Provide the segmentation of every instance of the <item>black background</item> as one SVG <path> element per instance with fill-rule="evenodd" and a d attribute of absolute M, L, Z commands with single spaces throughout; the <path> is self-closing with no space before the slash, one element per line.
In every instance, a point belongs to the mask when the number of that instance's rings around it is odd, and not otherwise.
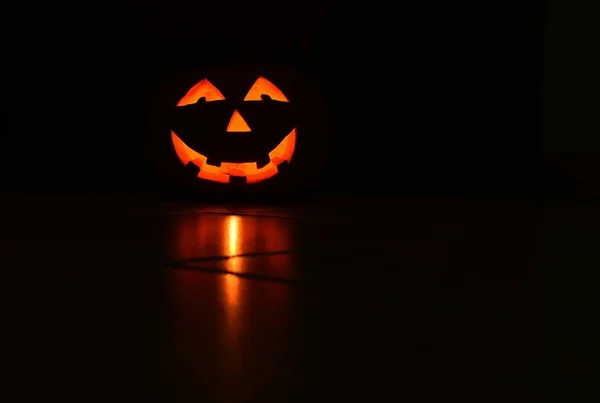
<path fill-rule="evenodd" d="M 2 191 L 164 193 L 145 153 L 149 104 L 164 83 L 186 68 L 252 61 L 286 64 L 319 83 L 332 114 L 336 147 L 320 188 L 325 194 L 376 195 L 531 196 L 547 190 L 563 195 L 582 190 L 599 196 L 597 134 L 594 45 L 595 13 L 572 0 L 550 10 L 541 2 L 281 2 L 120 2 L 106 3 L 3 3 L 2 13 L 2 131 L 0 153 Z M 591 294 L 597 271 L 597 221 L 589 210 L 563 209 L 538 224 L 539 216 L 522 209 L 490 209 L 456 217 L 455 210 L 419 203 L 415 209 L 374 204 L 374 211 L 396 210 L 396 220 L 340 208 L 323 223 L 319 214 L 305 224 L 304 246 L 316 245 L 312 256 L 300 255 L 301 262 L 332 259 L 331 269 L 322 271 L 308 309 L 317 326 L 315 368 L 322 358 L 322 378 L 315 390 L 330 382 L 332 394 L 356 395 L 355 389 L 402 390 L 423 373 L 457 390 L 476 384 L 502 399 L 519 387 L 530 388 L 542 372 L 520 364 L 545 349 L 553 353 L 544 357 L 557 377 L 541 386 L 549 395 L 564 382 L 563 368 L 576 391 L 586 394 L 581 384 L 594 376 L 593 353 L 578 341 L 593 321 Z M 74 215 L 79 199 L 38 209 L 44 199 L 33 198 L 21 205 L 1 209 L 7 242 L 1 264 L 18 273 L 16 282 L 4 280 L 9 322 L 4 326 L 15 341 L 3 343 L 16 359 L 7 365 L 12 376 L 27 375 L 18 395 L 69 388 L 86 390 L 83 401 L 96 392 L 112 393 L 122 381 L 133 390 L 146 385 L 148 373 L 164 380 L 156 387 L 179 392 L 178 381 L 162 375 L 171 369 L 141 369 L 154 358 L 147 355 L 145 342 L 171 320 L 164 310 L 162 248 L 172 233 L 147 218 L 129 220 L 113 214 L 109 206 Z M 393 370 L 381 380 L 378 359 L 386 360 L 423 333 L 448 340 L 438 345 L 448 359 L 446 366 L 425 365 L 416 349 L 409 360 L 387 361 L 413 375 L 400 379 Z M 537 334 L 529 313 L 548 301 L 547 329 Z M 375 257 L 402 268 L 385 276 L 364 270 Z M 38 364 L 51 389 L 32 382 L 31 367 Z M 362 243 L 379 245 L 366 255 L 347 254 L 346 250 Z M 376 162 L 373 173 L 356 168 L 358 154 Z M 395 332 L 398 307 L 413 316 Z M 430 390 L 435 383 L 425 377 L 411 387 Z M 365 380 L 355 370 L 363 363 L 373 377 Z M 348 353 L 356 346 L 370 346 L 357 356 Z M 450 282 L 431 285 L 436 273 Z M 419 305 L 438 291 L 443 297 Z M 447 387 L 432 390 L 448 398 Z M 549 44 L 542 32 L 551 32 Z"/>
<path fill-rule="evenodd" d="M 9 6 L 12 23 L 5 26 L 4 131 L 2 149 L 2 186 L 6 190 L 162 191 L 144 152 L 150 100 L 165 83 L 186 68 L 252 62 L 287 65 L 319 84 L 333 118 L 335 148 L 320 188 L 328 194 L 484 194 L 528 195 L 540 190 L 543 142 L 542 131 L 544 3 L 540 2 L 431 3 L 347 2 L 334 1 L 286 2 L 128 1 L 117 4 L 82 5 L 78 11 L 70 4 Z M 358 169 L 359 160 L 373 164 L 373 170 Z"/>

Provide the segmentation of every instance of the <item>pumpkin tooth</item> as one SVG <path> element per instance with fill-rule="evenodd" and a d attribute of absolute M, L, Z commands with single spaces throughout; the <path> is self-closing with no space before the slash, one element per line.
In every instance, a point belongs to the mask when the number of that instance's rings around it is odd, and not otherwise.
<path fill-rule="evenodd" d="M 262 168 L 271 162 L 269 155 L 265 155 L 257 160 L 257 167 L 258 169 Z"/>
<path fill-rule="evenodd" d="M 190 175 L 196 176 L 199 174 L 200 168 L 199 166 L 194 163 L 194 162 L 191 161 L 186 164 L 184 169 L 189 172 L 192 174 Z"/>
<path fill-rule="evenodd" d="M 205 163 L 209 165 L 215 166 L 217 167 L 221 165 L 221 161 L 213 157 L 208 157 L 206 162 Z"/>

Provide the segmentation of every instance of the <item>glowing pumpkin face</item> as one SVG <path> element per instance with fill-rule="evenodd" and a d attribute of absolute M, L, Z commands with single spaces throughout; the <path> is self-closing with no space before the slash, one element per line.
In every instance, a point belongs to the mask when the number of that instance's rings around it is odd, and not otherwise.
<path fill-rule="evenodd" d="M 171 133 L 172 142 L 176 153 L 181 163 L 198 169 L 197 177 L 204 180 L 223 183 L 230 183 L 236 181 L 251 184 L 257 183 L 273 177 L 292 160 L 296 142 L 296 123 L 287 97 L 272 83 L 264 77 L 259 77 L 254 83 L 240 103 L 231 102 L 207 79 L 203 79 L 193 86 L 178 102 L 174 114 Z"/>

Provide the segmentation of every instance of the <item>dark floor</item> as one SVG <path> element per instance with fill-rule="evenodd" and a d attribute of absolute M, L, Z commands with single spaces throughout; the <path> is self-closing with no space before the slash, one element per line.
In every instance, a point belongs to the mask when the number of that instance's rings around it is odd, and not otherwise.
<path fill-rule="evenodd" d="M 593 293 L 600 279 L 600 218 L 589 206 L 546 207 L 530 204 L 479 204 L 458 200 L 410 200 L 346 202 L 286 207 L 229 207 L 139 203 L 130 199 L 85 197 L 39 198 L 3 198 L 0 238 L 3 261 L 5 360 L 9 402 L 57 398 L 63 401 L 200 402 L 458 401 L 499 402 L 550 400 L 568 402 L 593 401 L 595 380 L 600 376 L 600 345 L 593 333 Z"/>

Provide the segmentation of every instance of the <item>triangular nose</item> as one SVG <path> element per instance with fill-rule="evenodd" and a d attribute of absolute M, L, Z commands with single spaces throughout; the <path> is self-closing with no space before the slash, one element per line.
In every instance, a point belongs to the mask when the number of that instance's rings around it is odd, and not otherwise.
<path fill-rule="evenodd" d="M 251 130 L 250 128 L 238 111 L 234 110 L 233 114 L 227 127 L 226 132 L 250 132 Z"/>

